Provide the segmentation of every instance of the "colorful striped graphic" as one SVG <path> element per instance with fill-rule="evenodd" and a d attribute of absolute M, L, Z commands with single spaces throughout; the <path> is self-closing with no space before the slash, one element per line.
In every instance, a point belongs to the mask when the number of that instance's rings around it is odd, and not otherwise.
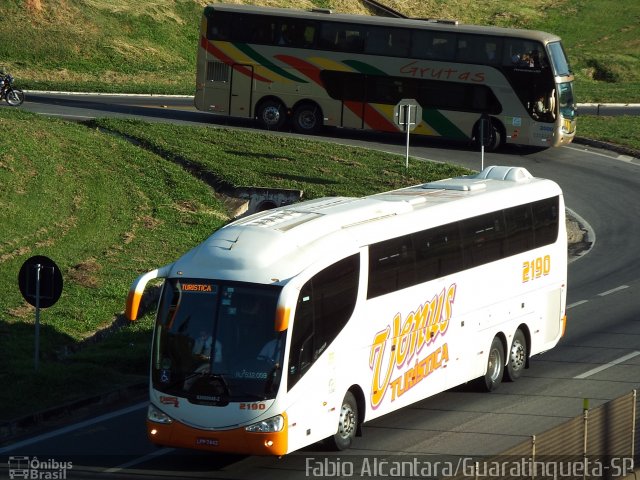
<path fill-rule="evenodd" d="M 375 66 L 357 60 L 344 60 L 340 62 L 321 57 L 309 57 L 305 60 L 290 55 L 282 54 L 275 55 L 274 59 L 279 61 L 301 74 L 295 75 L 258 52 L 247 44 L 220 43 L 218 48 L 202 36 L 201 46 L 221 61 L 232 66 L 238 72 L 265 83 L 285 82 L 310 83 L 303 76 L 324 89 L 320 74 L 324 70 L 360 73 L 364 75 L 390 76 Z M 393 121 L 393 113 L 394 105 L 372 104 L 353 101 L 343 101 L 343 105 L 351 111 L 369 127 L 379 131 L 394 132 L 400 130 Z M 416 133 L 426 135 L 447 137 L 454 139 L 465 140 L 470 137 L 461 130 L 438 109 L 424 108 L 422 114 L 422 121 L 416 128 Z M 255 64 L 260 73 L 256 73 L 250 69 L 238 64 L 239 63 Z"/>
<path fill-rule="evenodd" d="M 233 45 L 260 65 L 287 79 L 300 83 L 308 83 L 303 79 L 291 74 L 282 68 L 278 66 L 246 44 L 235 44 Z"/>
<path fill-rule="evenodd" d="M 470 137 L 461 130 L 451 121 L 438 110 L 436 109 L 423 109 L 422 116 L 423 122 L 431 127 L 438 135 L 449 138 L 459 140 L 466 140 Z"/>
<path fill-rule="evenodd" d="M 252 70 L 240 65 L 236 65 L 237 61 L 230 57 L 210 42 L 205 37 L 201 37 L 201 47 L 221 61 L 233 67 L 237 71 L 245 75 L 258 81 L 269 83 L 273 83 L 273 81 L 255 73 Z"/>
<path fill-rule="evenodd" d="M 275 55 L 275 58 L 279 60 L 288 65 L 307 77 L 314 82 L 323 88 L 322 80 L 321 82 L 320 75 L 321 69 L 314 65 L 306 61 L 293 56 L 285 55 Z"/>
<path fill-rule="evenodd" d="M 358 72 L 366 75 L 385 76 L 389 76 L 388 74 L 377 68 L 366 63 L 355 60 L 344 60 L 343 63 L 353 68 Z"/>

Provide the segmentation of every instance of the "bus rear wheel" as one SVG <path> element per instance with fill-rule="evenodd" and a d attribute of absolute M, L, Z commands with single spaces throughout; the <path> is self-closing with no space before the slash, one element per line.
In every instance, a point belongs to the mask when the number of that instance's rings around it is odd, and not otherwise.
<path fill-rule="evenodd" d="M 357 432 L 358 426 L 358 409 L 356 400 L 354 396 L 351 392 L 347 392 L 342 402 L 339 419 L 337 432 L 333 436 L 329 438 L 331 447 L 336 450 L 342 451 L 347 449 L 350 447 Z"/>
<path fill-rule="evenodd" d="M 269 99 L 262 102 L 258 107 L 256 116 L 258 120 L 266 129 L 275 130 L 282 128 L 286 121 L 286 110 L 282 102 L 273 99 Z"/>
<path fill-rule="evenodd" d="M 318 105 L 311 103 L 303 103 L 294 109 L 292 120 L 294 130 L 299 133 L 308 134 L 317 133 L 321 127 L 323 122 L 322 113 Z"/>
<path fill-rule="evenodd" d="M 528 351 L 526 339 L 522 331 L 518 329 L 515 334 L 512 343 L 507 364 L 506 375 L 507 380 L 513 382 L 521 376 L 526 366 Z"/>

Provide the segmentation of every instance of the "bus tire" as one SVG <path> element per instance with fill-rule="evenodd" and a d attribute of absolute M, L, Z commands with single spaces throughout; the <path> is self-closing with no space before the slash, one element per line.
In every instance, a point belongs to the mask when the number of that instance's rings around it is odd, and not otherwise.
<path fill-rule="evenodd" d="M 528 354 L 528 348 L 526 338 L 522 331 L 519 328 L 515 333 L 509 352 L 506 371 L 505 372 L 507 380 L 512 382 L 518 379 L 522 374 L 526 366 Z"/>
<path fill-rule="evenodd" d="M 286 110 L 282 102 L 274 99 L 267 99 L 259 104 L 256 114 L 256 117 L 263 127 L 269 130 L 278 130 L 283 127 L 286 121 Z"/>
<path fill-rule="evenodd" d="M 490 349 L 487 364 L 487 370 L 485 374 L 481 379 L 481 386 L 488 392 L 496 390 L 499 386 L 502 380 L 504 373 L 505 360 L 504 353 L 504 348 L 502 342 L 498 337 L 494 337 Z"/>
<path fill-rule="evenodd" d="M 358 429 L 358 409 L 356 399 L 352 393 L 348 391 L 343 400 L 341 406 L 337 432 L 333 436 L 329 438 L 332 449 L 340 451 L 350 448 Z"/>
<path fill-rule="evenodd" d="M 505 141 L 505 134 L 501 124 L 496 120 L 490 117 L 489 122 L 489 131 L 484 133 L 485 140 L 484 145 L 486 151 L 491 152 L 496 151 L 504 145 Z M 480 125 L 478 121 L 474 128 L 474 133 L 473 137 L 475 141 L 477 148 L 481 150 L 482 144 L 482 139 L 480 133 Z"/>
<path fill-rule="evenodd" d="M 302 103 L 294 109 L 292 120 L 294 130 L 299 133 L 306 134 L 313 134 L 318 132 L 322 126 L 323 122 L 323 116 L 319 106 L 314 103 Z"/>

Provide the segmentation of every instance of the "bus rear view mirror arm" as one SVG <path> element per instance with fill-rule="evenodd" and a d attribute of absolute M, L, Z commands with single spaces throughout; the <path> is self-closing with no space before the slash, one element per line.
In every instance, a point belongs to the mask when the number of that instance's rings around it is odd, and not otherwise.
<path fill-rule="evenodd" d="M 173 266 L 173 263 L 169 264 L 141 275 L 133 282 L 130 288 L 126 304 L 125 315 L 128 320 L 133 321 L 137 319 L 140 304 L 146 286 L 149 281 L 158 278 L 166 278 L 168 274 Z"/>

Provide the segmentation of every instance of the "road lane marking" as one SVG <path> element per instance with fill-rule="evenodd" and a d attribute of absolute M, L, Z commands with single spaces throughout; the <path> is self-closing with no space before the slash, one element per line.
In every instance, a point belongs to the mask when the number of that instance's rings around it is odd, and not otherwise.
<path fill-rule="evenodd" d="M 170 453 L 177 449 L 166 447 L 161 449 L 154 451 L 141 457 L 139 457 L 130 461 L 115 467 L 110 468 L 103 471 L 103 473 L 116 473 L 120 471 L 139 464 L 152 459 L 156 457 Z"/>
<path fill-rule="evenodd" d="M 635 351 L 624 356 L 605 364 L 590 370 L 582 374 L 572 377 L 575 379 L 583 379 L 605 370 L 613 366 L 617 365 L 637 356 L 640 355 L 640 351 Z"/>
<path fill-rule="evenodd" d="M 568 309 L 570 309 L 583 304 L 588 303 L 588 300 L 580 300 L 582 301 L 578 301 L 571 304 L 566 307 Z"/>
<path fill-rule="evenodd" d="M 112 412 L 55 430 L 9 445 L 0 449 L 0 454 L 2 454 L 58 436 L 78 430 L 82 428 L 102 422 L 123 415 L 139 410 L 143 409 L 148 407 L 148 402 L 143 402 L 126 408 Z"/>
<path fill-rule="evenodd" d="M 629 286 L 627 285 L 623 285 L 604 292 L 598 294 L 598 296 L 604 296 L 623 290 L 629 288 Z"/>

